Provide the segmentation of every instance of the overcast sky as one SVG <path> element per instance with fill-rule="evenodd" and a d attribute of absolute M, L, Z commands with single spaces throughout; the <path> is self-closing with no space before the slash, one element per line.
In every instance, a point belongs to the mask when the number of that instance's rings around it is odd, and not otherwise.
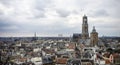
<path fill-rule="evenodd" d="M 89 34 L 92 30 L 92 27 L 95 26 L 96 28 L 96 30 L 99 34 L 99 36 L 120 36 L 120 0 L 0 0 L 0 36 L 33 36 L 34 34 L 34 32 L 36 32 L 38 36 L 56 36 L 59 34 L 63 34 L 63 36 L 69 36 L 73 34 L 74 33 L 81 33 L 82 17 L 85 13 L 88 17 L 89 30 Z"/>

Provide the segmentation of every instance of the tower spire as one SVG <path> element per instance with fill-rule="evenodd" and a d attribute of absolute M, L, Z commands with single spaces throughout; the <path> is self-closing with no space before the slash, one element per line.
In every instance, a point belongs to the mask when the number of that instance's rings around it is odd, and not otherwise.
<path fill-rule="evenodd" d="M 93 28 L 92 32 L 96 32 L 95 26 L 93 26 Z"/>
<path fill-rule="evenodd" d="M 36 37 L 36 31 L 34 34 L 34 37 Z"/>
<path fill-rule="evenodd" d="M 89 37 L 88 28 L 88 24 L 87 20 L 88 22 L 87 17 L 85 14 L 83 17 L 82 30 L 82 39 L 88 39 Z"/>

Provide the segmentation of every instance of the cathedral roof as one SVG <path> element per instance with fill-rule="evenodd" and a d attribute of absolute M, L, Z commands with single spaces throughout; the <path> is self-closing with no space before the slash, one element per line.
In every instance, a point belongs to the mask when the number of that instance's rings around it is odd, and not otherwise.
<path fill-rule="evenodd" d="M 93 26 L 93 28 L 92 32 L 96 32 L 95 26 Z"/>
<path fill-rule="evenodd" d="M 91 33 L 97 33 L 94 25 L 93 28 L 93 29 Z"/>

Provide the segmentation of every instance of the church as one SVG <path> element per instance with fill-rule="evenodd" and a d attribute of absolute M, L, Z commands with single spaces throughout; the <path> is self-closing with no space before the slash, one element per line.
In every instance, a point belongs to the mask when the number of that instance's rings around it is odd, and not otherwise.
<path fill-rule="evenodd" d="M 86 15 L 84 15 L 82 19 L 82 33 L 80 34 L 73 34 L 73 41 L 79 43 L 77 44 L 82 44 L 87 47 L 93 47 L 97 45 L 98 43 L 98 33 L 96 31 L 95 26 L 93 26 L 93 29 L 91 33 L 90 32 L 90 36 L 89 37 L 88 26 L 88 19 Z"/>

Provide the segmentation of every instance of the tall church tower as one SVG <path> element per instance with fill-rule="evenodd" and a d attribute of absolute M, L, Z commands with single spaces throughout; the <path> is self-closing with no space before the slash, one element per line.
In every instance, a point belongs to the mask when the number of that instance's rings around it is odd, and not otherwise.
<path fill-rule="evenodd" d="M 83 16 L 82 29 L 82 39 L 88 39 L 89 37 L 88 29 L 87 16 L 85 15 Z"/>
<path fill-rule="evenodd" d="M 92 47 L 96 45 L 97 45 L 98 41 L 98 33 L 96 31 L 95 27 L 93 25 L 93 29 L 90 36 L 90 41 L 91 39 L 90 46 L 92 46 Z"/>

